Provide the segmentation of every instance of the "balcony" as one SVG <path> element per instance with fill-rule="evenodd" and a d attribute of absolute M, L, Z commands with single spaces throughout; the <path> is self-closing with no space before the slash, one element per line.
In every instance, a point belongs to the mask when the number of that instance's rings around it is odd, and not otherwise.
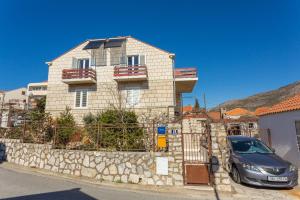
<path fill-rule="evenodd" d="M 178 68 L 174 71 L 176 90 L 176 92 L 183 93 L 185 93 L 192 92 L 195 85 L 198 79 L 197 74 L 197 69 L 195 68 Z"/>
<path fill-rule="evenodd" d="M 114 80 L 119 81 L 117 82 L 126 81 L 140 81 L 147 80 L 148 76 L 147 71 L 147 67 L 145 66 L 115 66 L 114 68 L 114 72 L 113 76 Z"/>
<path fill-rule="evenodd" d="M 62 74 L 62 81 L 67 84 L 92 84 L 96 83 L 96 71 L 92 69 L 63 69 Z"/>

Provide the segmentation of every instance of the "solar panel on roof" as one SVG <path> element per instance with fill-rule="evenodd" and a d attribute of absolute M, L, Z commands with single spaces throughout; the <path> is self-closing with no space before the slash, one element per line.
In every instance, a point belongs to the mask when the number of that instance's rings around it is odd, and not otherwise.
<path fill-rule="evenodd" d="M 110 39 L 109 41 L 105 42 L 104 47 L 105 48 L 120 47 L 121 47 L 123 42 L 126 40 L 122 38 L 123 39 Z"/>
<path fill-rule="evenodd" d="M 83 50 L 92 49 L 97 49 L 106 41 L 102 40 L 97 40 L 95 41 L 89 41 L 89 42 L 83 49 Z"/>

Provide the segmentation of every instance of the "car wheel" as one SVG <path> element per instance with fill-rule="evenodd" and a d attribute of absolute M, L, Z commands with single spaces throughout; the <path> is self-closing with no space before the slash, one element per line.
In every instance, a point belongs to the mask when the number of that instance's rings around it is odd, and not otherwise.
<path fill-rule="evenodd" d="M 234 165 L 232 168 L 232 178 L 234 181 L 235 182 L 239 184 L 241 183 L 241 180 L 240 175 L 236 167 Z"/>

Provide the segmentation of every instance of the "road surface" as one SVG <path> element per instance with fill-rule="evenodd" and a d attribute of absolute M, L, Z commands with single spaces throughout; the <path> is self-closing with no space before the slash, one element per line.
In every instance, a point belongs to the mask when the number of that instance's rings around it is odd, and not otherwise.
<path fill-rule="evenodd" d="M 91 184 L 76 180 L 77 179 L 72 180 L 45 175 L 41 175 L 33 173 L 25 173 L 4 168 L 0 166 L 0 199 L 24 200 L 26 199 L 35 200 L 39 199 L 48 200 L 56 200 L 67 199 L 78 200 L 84 199 L 91 200 L 95 199 L 106 200 L 116 200 L 120 199 L 125 200 L 181 200 L 196 199 L 194 198 L 187 198 L 182 195 L 147 191 L 141 191 L 131 190 L 115 187 L 111 187 Z"/>

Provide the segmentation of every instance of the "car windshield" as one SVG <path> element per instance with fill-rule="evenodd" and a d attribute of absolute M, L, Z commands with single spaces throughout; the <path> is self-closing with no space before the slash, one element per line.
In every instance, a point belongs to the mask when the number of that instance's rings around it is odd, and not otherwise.
<path fill-rule="evenodd" d="M 268 154 L 273 153 L 271 149 L 269 148 L 264 144 L 261 141 L 257 140 L 233 140 L 231 141 L 232 147 L 234 152 L 241 153 L 245 153 L 249 154 L 254 153 L 264 153 Z"/>

